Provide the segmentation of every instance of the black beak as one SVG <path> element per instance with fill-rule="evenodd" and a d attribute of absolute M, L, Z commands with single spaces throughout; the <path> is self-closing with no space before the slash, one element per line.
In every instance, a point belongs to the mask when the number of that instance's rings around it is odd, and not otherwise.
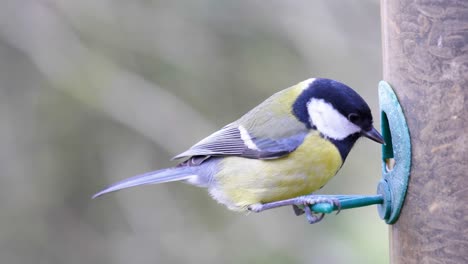
<path fill-rule="evenodd" d="M 366 137 L 372 140 L 381 144 L 385 144 L 385 142 L 383 138 L 379 132 L 373 127 L 368 131 L 362 131 L 361 134 Z"/>

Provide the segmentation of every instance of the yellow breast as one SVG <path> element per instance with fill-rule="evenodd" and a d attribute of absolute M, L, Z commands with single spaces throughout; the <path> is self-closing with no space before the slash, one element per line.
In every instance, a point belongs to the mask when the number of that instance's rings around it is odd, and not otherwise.
<path fill-rule="evenodd" d="M 238 157 L 227 157 L 222 160 L 219 167 L 222 169 L 216 174 L 214 183 L 210 188 L 210 193 L 217 200 L 234 210 L 245 210 L 247 206 L 257 203 L 266 203 L 295 197 L 312 193 L 320 188 L 324 185 L 335 175 L 342 165 L 342 160 L 339 151 L 331 142 L 320 137 L 319 132 L 312 131 L 305 139 L 302 145 L 293 152 L 287 156 L 279 159 L 265 160 L 250 159 Z"/>

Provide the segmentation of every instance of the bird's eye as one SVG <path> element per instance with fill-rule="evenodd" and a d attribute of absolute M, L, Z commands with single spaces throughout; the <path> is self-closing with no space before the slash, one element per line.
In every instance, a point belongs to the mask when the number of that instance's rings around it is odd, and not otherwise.
<path fill-rule="evenodd" d="M 360 119 L 360 116 L 359 115 L 355 113 L 352 113 L 348 115 L 348 120 L 353 123 L 357 123 Z"/>

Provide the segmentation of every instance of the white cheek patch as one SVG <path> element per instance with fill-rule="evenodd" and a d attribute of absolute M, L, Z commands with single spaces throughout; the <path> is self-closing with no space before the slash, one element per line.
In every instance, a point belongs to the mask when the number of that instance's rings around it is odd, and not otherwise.
<path fill-rule="evenodd" d="M 308 102 L 307 107 L 310 118 L 311 125 L 316 127 L 318 131 L 322 133 L 326 137 L 337 140 L 341 140 L 345 138 L 350 135 L 354 134 L 361 131 L 361 128 L 351 122 L 334 108 L 330 103 L 328 103 L 322 99 L 317 99 L 313 98 Z"/>
<path fill-rule="evenodd" d="M 240 133 L 241 138 L 246 146 L 250 149 L 255 150 L 259 150 L 255 143 L 254 143 L 247 130 L 242 126 L 238 126 L 238 129 Z"/>

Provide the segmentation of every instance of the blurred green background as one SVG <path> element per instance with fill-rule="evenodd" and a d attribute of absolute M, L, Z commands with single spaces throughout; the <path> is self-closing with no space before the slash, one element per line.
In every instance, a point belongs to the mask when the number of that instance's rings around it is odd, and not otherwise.
<path fill-rule="evenodd" d="M 231 212 L 211 199 L 205 190 L 180 183 L 141 187 L 91 200 L 91 195 L 112 182 L 140 173 L 173 165 L 169 158 L 181 152 L 203 137 L 239 117 L 273 93 L 310 77 L 326 77 L 339 80 L 355 88 L 369 103 L 378 120 L 377 84 L 381 77 L 379 2 L 375 0 L 267 1 L 225 1 L 213 0 L 193 1 L 43 0 L 2 0 L 0 11 L 0 258 L 1 263 L 251 263 L 388 263 L 388 228 L 379 218 L 375 207 L 344 211 L 337 216 L 331 215 L 319 224 L 309 225 L 304 217 L 296 217 L 290 207 L 247 215 Z M 380 174 L 380 146 L 368 140 L 361 140 L 355 147 L 342 170 L 321 192 L 330 194 L 374 194 Z"/>

